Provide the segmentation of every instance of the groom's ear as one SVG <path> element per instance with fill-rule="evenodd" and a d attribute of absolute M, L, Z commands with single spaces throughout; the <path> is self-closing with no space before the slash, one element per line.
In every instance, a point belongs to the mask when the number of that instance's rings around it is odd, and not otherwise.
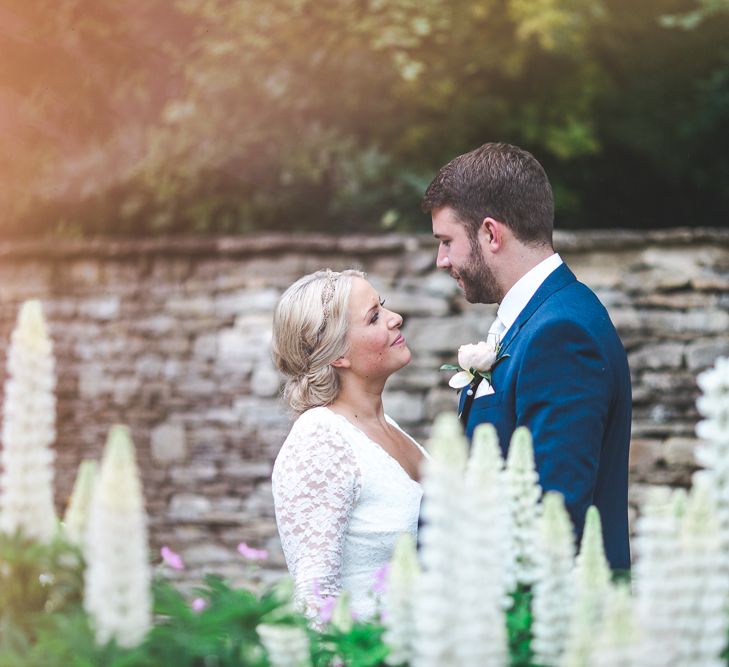
<path fill-rule="evenodd" d="M 330 363 L 331 367 L 340 368 L 351 368 L 351 362 L 347 357 L 343 356 Z"/>
<path fill-rule="evenodd" d="M 486 217 L 483 221 L 479 231 L 482 239 L 482 244 L 484 248 L 494 252 L 498 250 L 502 247 L 504 239 L 504 224 L 491 217 Z"/>

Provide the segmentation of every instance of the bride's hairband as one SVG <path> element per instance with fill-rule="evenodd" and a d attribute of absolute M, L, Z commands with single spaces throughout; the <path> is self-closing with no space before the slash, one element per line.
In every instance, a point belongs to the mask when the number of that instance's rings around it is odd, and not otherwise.
<path fill-rule="evenodd" d="M 330 269 L 326 269 L 326 279 L 321 298 L 322 302 L 323 315 L 323 319 L 319 334 L 322 332 L 331 313 L 330 314 L 331 303 L 333 299 L 335 288 L 335 284 L 338 276 L 333 273 Z"/>

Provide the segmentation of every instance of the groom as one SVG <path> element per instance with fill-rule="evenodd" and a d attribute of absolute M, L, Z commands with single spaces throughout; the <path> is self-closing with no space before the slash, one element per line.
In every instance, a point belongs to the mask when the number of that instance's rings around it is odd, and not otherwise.
<path fill-rule="evenodd" d="M 631 381 L 625 351 L 607 312 L 593 292 L 577 280 L 552 247 L 554 206 L 551 187 L 542 166 L 530 153 L 509 144 L 489 143 L 456 158 L 442 168 L 427 189 L 421 207 L 432 215 L 433 234 L 439 243 L 437 265 L 455 278 L 470 303 L 499 303 L 497 318 L 488 331 L 500 341 L 499 356 L 507 357 L 494 367 L 490 382 L 473 383 L 462 391 L 460 411 L 469 438 L 479 423 L 494 423 L 505 455 L 514 428 L 527 425 L 534 439 L 535 459 L 542 488 L 562 493 L 579 538 L 588 506 L 595 504 L 601 515 L 606 553 L 612 569 L 629 569 L 630 557 L 627 511 L 628 463 L 631 423 Z"/>

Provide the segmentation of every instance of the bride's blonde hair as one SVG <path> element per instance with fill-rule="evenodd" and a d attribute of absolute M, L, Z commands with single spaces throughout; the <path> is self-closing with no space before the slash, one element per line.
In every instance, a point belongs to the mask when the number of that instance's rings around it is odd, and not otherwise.
<path fill-rule="evenodd" d="M 347 353 L 348 320 L 347 306 L 353 277 L 365 278 L 363 273 L 352 268 L 338 273 L 327 269 L 304 276 L 291 285 L 282 295 L 275 309 L 273 322 L 272 354 L 275 365 L 286 377 L 283 396 L 295 412 L 300 413 L 314 407 L 327 405 L 334 401 L 340 390 L 339 376 L 331 363 Z"/>

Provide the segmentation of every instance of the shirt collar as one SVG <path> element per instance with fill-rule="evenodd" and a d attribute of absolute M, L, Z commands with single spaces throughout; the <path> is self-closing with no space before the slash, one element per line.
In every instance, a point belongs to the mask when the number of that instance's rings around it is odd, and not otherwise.
<path fill-rule="evenodd" d="M 555 253 L 534 267 L 518 280 L 507 293 L 504 297 L 497 311 L 497 315 L 505 327 L 504 333 L 512 326 L 523 309 L 549 275 L 563 263 L 559 254 Z"/>

